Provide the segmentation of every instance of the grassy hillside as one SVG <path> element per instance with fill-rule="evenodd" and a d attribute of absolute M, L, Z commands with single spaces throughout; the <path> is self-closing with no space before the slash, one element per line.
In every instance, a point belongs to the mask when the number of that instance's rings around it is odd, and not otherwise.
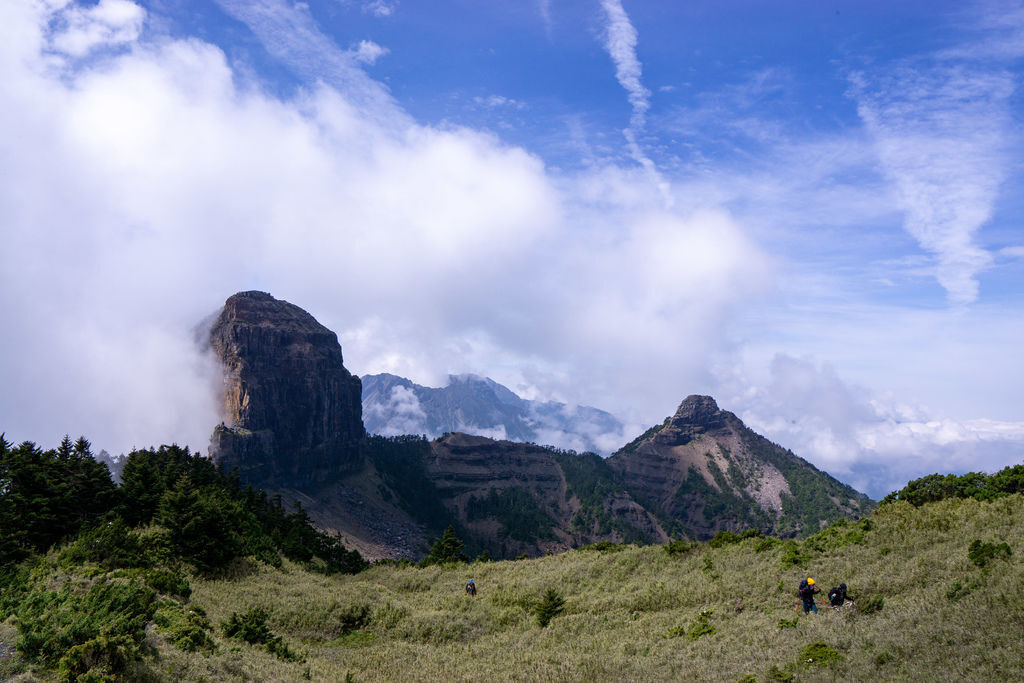
<path fill-rule="evenodd" d="M 133 675 L 154 680 L 606 680 L 1023 680 L 1024 672 L 1024 496 L 1017 494 L 986 502 L 950 499 L 915 507 L 901 500 L 880 507 L 867 521 L 839 523 L 799 543 L 722 535 L 710 543 L 578 550 L 539 559 L 423 568 L 380 565 L 352 576 L 314 574 L 286 560 L 279 569 L 251 559 L 237 562 L 228 578 L 189 577 L 190 596 L 158 590 L 158 626 L 147 630 L 144 645 L 156 650 Z M 116 576 L 89 565 L 62 565 L 52 550 L 35 569 L 34 582 L 81 592 L 105 583 L 133 585 L 131 575 Z M 806 616 L 797 608 L 796 587 L 809 574 L 823 590 L 844 581 L 865 610 L 824 611 Z M 32 679 L 20 655 L 4 655 L 19 636 L 14 615 L 0 626 L 0 675 Z M 226 636 L 221 623 L 250 624 L 258 632 L 261 614 L 266 617 L 263 638 L 277 645 L 254 645 Z M 541 628 L 534 614 L 543 594 L 553 587 L 564 597 L 564 611 Z M 468 577 L 480 588 L 475 599 L 462 592 Z M 201 646 L 189 653 L 170 643 L 173 638 Z"/>

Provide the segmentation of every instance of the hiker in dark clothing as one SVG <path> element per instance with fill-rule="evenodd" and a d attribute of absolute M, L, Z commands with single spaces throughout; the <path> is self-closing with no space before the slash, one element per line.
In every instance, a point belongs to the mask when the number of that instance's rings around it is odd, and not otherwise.
<path fill-rule="evenodd" d="M 834 608 L 842 607 L 845 603 L 846 600 L 854 601 L 855 598 L 847 592 L 847 587 L 845 583 L 841 583 L 839 587 L 835 587 L 830 590 L 828 594 L 829 605 Z"/>
<path fill-rule="evenodd" d="M 803 609 L 805 614 L 811 612 L 817 613 L 817 607 L 814 600 L 814 595 L 821 592 L 815 585 L 814 579 L 809 577 L 802 581 L 798 591 L 798 595 L 802 602 Z"/>
<path fill-rule="evenodd" d="M 476 596 L 476 587 L 474 581 L 471 579 L 467 582 L 465 590 L 467 595 Z"/>

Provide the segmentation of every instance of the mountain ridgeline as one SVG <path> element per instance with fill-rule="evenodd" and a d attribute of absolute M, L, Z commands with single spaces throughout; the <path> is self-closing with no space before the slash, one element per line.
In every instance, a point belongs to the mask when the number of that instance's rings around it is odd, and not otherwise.
<path fill-rule="evenodd" d="M 526 400 L 493 380 L 472 375 L 452 375 L 443 388 L 426 387 L 399 376 L 384 373 L 363 376 L 362 410 L 365 428 L 370 433 L 391 436 L 403 434 L 422 434 L 432 439 L 451 432 L 464 432 L 505 440 L 546 444 L 607 455 L 623 442 L 623 424 L 611 413 L 587 406 L 569 406 L 563 403 Z"/>
<path fill-rule="evenodd" d="M 453 525 L 468 550 L 502 558 L 557 552 L 602 541 L 654 543 L 676 538 L 708 539 L 718 532 L 755 528 L 778 537 L 807 535 L 838 519 L 862 517 L 874 506 L 869 499 L 748 429 L 734 414 L 719 409 L 711 396 L 689 396 L 673 416 L 608 457 L 456 432 L 431 440 L 416 435 L 370 436 L 363 427 L 363 405 L 385 424 L 401 424 L 384 410 L 389 401 L 403 404 L 420 425 L 431 400 L 468 426 L 482 413 L 451 402 L 452 393 L 427 395 L 406 380 L 392 376 L 371 376 L 360 402 L 360 381 L 344 368 L 337 336 L 300 308 L 261 292 L 243 292 L 230 297 L 209 331 L 208 341 L 224 369 L 221 424 L 214 430 L 210 454 L 223 469 L 236 472 L 243 481 L 301 503 L 313 521 L 368 557 L 420 557 L 446 526 Z M 477 378 L 452 378 L 458 390 L 495 395 L 526 430 L 544 425 L 543 414 L 495 383 Z M 602 428 L 615 428 L 614 417 L 595 409 L 578 409 L 576 415 Z M 549 404 L 549 410 L 567 412 L 561 404 Z"/>

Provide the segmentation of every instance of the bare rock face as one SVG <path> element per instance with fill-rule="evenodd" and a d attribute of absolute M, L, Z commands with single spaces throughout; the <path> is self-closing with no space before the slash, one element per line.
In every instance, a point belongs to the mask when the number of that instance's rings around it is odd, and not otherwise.
<path fill-rule="evenodd" d="M 751 431 L 735 414 L 720 409 L 712 397 L 691 395 L 684 400 L 674 415 L 610 457 L 607 463 L 622 476 L 629 488 L 657 506 L 662 515 L 676 521 L 674 532 L 701 539 L 711 538 L 717 531 L 740 531 L 751 527 L 779 536 L 804 534 L 839 518 L 860 516 L 870 510 L 871 501 L 787 450 Z"/>
<path fill-rule="evenodd" d="M 665 542 L 668 538 L 654 517 L 611 479 L 604 479 L 605 492 L 591 502 L 592 510 L 581 510 L 583 503 L 578 494 L 585 491 L 571 474 L 579 469 L 569 464 L 574 460 L 600 461 L 598 457 L 559 453 L 538 445 L 496 440 L 452 432 L 432 442 L 424 470 L 436 489 L 438 497 L 473 541 L 498 557 L 513 557 L 521 553 L 536 556 L 548 551 L 559 552 L 599 541 Z M 590 522 L 592 518 L 602 518 L 605 525 Z"/>
<path fill-rule="evenodd" d="M 356 469 L 360 465 L 359 443 L 364 434 L 361 416 L 361 383 L 344 366 L 338 337 L 301 308 L 256 290 L 230 296 L 209 331 L 209 344 L 223 367 L 222 424 L 215 429 L 211 442 L 210 455 L 225 468 L 237 468 L 243 480 L 255 484 L 273 483 L 273 487 L 313 484 Z"/>

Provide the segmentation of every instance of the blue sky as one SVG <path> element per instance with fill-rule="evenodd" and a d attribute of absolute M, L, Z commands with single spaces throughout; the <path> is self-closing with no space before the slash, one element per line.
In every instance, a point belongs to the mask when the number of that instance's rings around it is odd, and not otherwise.
<path fill-rule="evenodd" d="M 191 328 L 234 291 L 259 288 L 304 307 L 339 334 L 348 368 L 358 374 L 387 371 L 436 387 L 452 372 L 490 376 L 526 397 L 592 405 L 614 412 L 629 424 L 621 443 L 668 415 L 689 393 L 708 393 L 759 431 L 875 497 L 930 471 L 991 470 L 1023 460 L 1024 251 L 1022 165 L 1024 6 L 1019 3 L 632 2 L 628 0 L 472 2 L 222 0 L 210 3 L 8 2 L 0 10 L 0 150 L 2 237 L 0 427 L 10 438 L 54 443 L 67 431 L 112 452 L 176 439 L 204 451 L 215 414 L 216 369 L 191 346 Z"/>

